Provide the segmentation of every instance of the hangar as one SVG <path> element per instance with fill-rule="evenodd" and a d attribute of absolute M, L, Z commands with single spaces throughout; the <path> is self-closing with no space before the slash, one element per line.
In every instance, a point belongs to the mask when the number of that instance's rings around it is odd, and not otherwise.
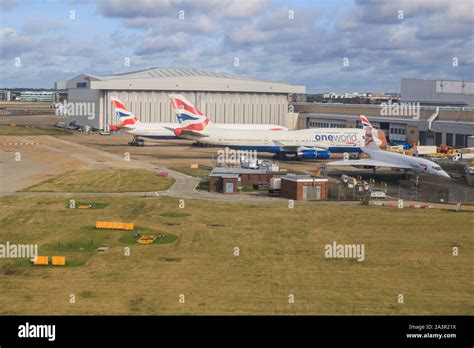
<path fill-rule="evenodd" d="M 238 76 L 226 73 L 218 73 L 188 68 L 152 68 L 144 70 L 100 77 L 88 74 L 82 74 L 72 78 L 64 84 L 56 84 L 67 89 L 68 103 L 86 103 L 94 115 L 69 115 L 70 120 L 80 125 L 88 125 L 100 129 L 108 129 L 109 125 L 118 123 L 109 97 L 114 96 L 122 100 L 131 111 L 135 113 L 141 122 L 177 122 L 168 98 L 168 93 L 180 93 L 193 103 L 214 122 L 222 123 L 277 124 L 291 128 L 295 126 L 297 117 L 288 113 L 289 95 L 295 93 L 305 93 L 305 87 Z"/>

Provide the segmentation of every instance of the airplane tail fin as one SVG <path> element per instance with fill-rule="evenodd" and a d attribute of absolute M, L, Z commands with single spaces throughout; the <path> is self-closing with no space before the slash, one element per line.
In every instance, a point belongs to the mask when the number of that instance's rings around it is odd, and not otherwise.
<path fill-rule="evenodd" d="M 387 145 L 387 141 L 386 136 L 384 131 L 376 129 L 369 121 L 364 115 L 360 115 L 360 120 L 362 124 L 364 129 L 366 130 L 366 145 L 365 145 L 367 148 L 367 136 L 369 132 L 370 134 L 370 141 L 376 143 L 374 144 L 380 148 L 385 149 Z"/>
<path fill-rule="evenodd" d="M 379 145 L 377 143 L 374 138 L 373 132 L 374 128 L 370 127 L 365 127 L 365 143 L 364 147 L 366 148 L 373 149 L 379 149 Z"/>
<path fill-rule="evenodd" d="M 369 121 L 364 115 L 360 115 L 360 120 L 363 126 L 363 128 L 368 127 L 374 128 L 373 127 L 372 125 Z"/>
<path fill-rule="evenodd" d="M 209 119 L 196 107 L 183 96 L 176 94 L 170 95 L 171 104 L 176 114 L 179 123 L 181 127 L 175 130 L 175 134 L 179 137 L 180 130 L 201 131 L 205 129 L 210 123 Z"/>
<path fill-rule="evenodd" d="M 123 127 L 134 125 L 138 124 L 139 122 L 137 118 L 132 112 L 128 110 L 125 106 L 119 99 L 115 97 L 111 97 L 112 104 L 114 105 L 116 111 L 116 115 L 119 117 L 120 123 L 118 126 Z"/>

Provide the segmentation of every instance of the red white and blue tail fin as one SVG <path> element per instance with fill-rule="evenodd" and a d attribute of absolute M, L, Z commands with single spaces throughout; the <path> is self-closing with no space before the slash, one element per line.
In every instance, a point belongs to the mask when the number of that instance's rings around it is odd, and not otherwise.
<path fill-rule="evenodd" d="M 364 147 L 368 148 L 379 149 L 379 146 L 375 140 L 374 133 L 373 135 L 374 128 L 372 127 L 366 126 L 368 127 L 364 127 L 365 131 L 365 145 Z"/>
<path fill-rule="evenodd" d="M 360 115 L 360 120 L 362 124 L 363 128 L 368 127 L 369 127 L 373 128 L 372 124 L 369 121 L 364 115 Z"/>
<path fill-rule="evenodd" d="M 115 97 L 111 97 L 112 104 L 113 104 L 116 111 L 116 115 L 117 115 L 120 121 L 119 126 L 124 127 L 138 124 L 139 122 L 137 118 L 132 112 L 128 110 L 125 106 L 119 99 Z"/>
<path fill-rule="evenodd" d="M 176 114 L 181 129 L 192 130 L 197 131 L 204 130 L 208 126 L 210 122 L 208 118 L 196 107 L 183 96 L 176 94 L 171 94 L 170 97 L 171 104 Z"/>
<path fill-rule="evenodd" d="M 372 146 L 368 146 L 372 143 L 379 148 L 385 149 L 387 145 L 387 140 L 384 132 L 373 127 L 373 126 L 369 121 L 364 115 L 360 115 L 360 120 L 363 126 L 363 128 L 366 132 L 365 137 L 365 147 L 373 147 Z"/>

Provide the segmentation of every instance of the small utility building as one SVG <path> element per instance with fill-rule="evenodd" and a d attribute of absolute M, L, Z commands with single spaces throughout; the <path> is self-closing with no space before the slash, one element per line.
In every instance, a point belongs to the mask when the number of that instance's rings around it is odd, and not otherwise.
<path fill-rule="evenodd" d="M 328 178 L 317 177 L 306 175 L 286 175 L 281 178 L 281 197 L 296 200 L 326 200 L 328 197 Z"/>
<path fill-rule="evenodd" d="M 210 181 L 210 192 L 231 193 L 237 193 L 239 188 L 253 188 L 253 184 L 268 184 L 271 178 L 276 177 L 278 178 L 283 176 L 288 172 L 285 170 L 274 171 L 266 169 L 254 169 L 238 167 L 215 167 L 209 175 Z"/>

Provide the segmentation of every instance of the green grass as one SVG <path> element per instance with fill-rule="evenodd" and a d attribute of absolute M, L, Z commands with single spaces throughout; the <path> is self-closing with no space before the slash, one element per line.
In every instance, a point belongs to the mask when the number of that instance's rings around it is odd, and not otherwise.
<path fill-rule="evenodd" d="M 12 127 L 9 125 L 0 125 L 0 135 L 18 135 L 22 136 L 29 135 L 62 135 L 73 134 L 66 130 L 55 128 L 32 127 L 18 126 Z"/>
<path fill-rule="evenodd" d="M 191 215 L 187 213 L 175 212 L 164 212 L 159 214 L 161 215 L 159 216 L 168 217 L 182 218 L 185 217 L 189 216 Z"/>
<path fill-rule="evenodd" d="M 76 201 L 74 205 L 75 207 L 76 208 L 71 208 L 71 203 L 70 201 L 66 204 L 66 208 L 73 209 L 85 210 L 92 209 L 103 209 L 109 205 L 108 203 L 104 203 L 89 201 L 82 201 L 80 202 Z M 92 206 L 89 208 L 78 208 L 83 205 L 87 206 L 90 205 Z"/>
<path fill-rule="evenodd" d="M 164 177 L 152 171 L 135 169 L 105 169 L 101 170 L 87 170 L 71 171 L 25 189 L 22 191 L 37 192 L 131 192 L 162 191 L 166 190 L 176 181 L 171 177 Z"/>
<path fill-rule="evenodd" d="M 162 235 L 162 237 L 155 240 L 154 244 L 165 244 L 172 243 L 178 239 L 176 235 L 168 233 L 168 234 L 163 233 L 159 231 L 153 230 L 142 230 L 141 233 L 143 235 L 153 235 L 158 237 L 158 235 Z M 137 232 L 132 232 L 134 233 L 129 233 L 122 235 L 119 239 L 121 243 L 128 244 L 137 244 L 137 241 L 135 237 L 136 233 Z"/>
<path fill-rule="evenodd" d="M 82 197 L 78 194 L 76 201 L 97 200 L 109 204 L 106 210 L 91 210 L 87 212 L 66 208 L 64 198 L 57 197 L 7 196 L 0 197 L 0 243 L 38 243 L 40 254 L 67 256 L 68 267 L 35 267 L 27 260 L 0 259 L 0 313 L 7 315 L 36 314 L 77 315 L 135 314 L 139 315 L 198 314 L 380 315 L 472 315 L 474 311 L 474 298 L 469 274 L 473 274 L 474 242 L 472 236 L 473 215 L 434 209 L 394 209 L 372 206 L 298 205 L 291 209 L 284 205 L 263 205 L 186 200 L 186 209 L 178 209 L 178 199 L 165 197 Z M 133 222 L 143 234 L 164 234 L 177 239 L 170 243 L 147 247 L 134 242 L 134 232 L 94 229 L 95 221 L 103 220 Z M 365 244 L 365 261 L 324 258 L 324 246 L 333 242 Z M 186 305 L 179 304 L 176 297 L 183 292 L 186 296 Z M 73 292 L 78 299 L 72 307 L 67 298 Z M 94 249 L 100 246 L 108 246 L 109 250 L 98 254 Z M 405 304 L 397 304 L 397 295 L 404 294 Z M 295 294 L 295 304 L 288 304 L 289 293 Z M 459 256 L 452 256 L 453 245 L 459 247 Z M 234 256 L 234 247 L 240 248 L 240 256 Z M 131 251 L 129 257 L 123 253 L 126 247 Z M 88 248 L 91 239 L 94 247 Z M 65 247 L 58 247 L 59 240 Z"/>
<path fill-rule="evenodd" d="M 80 296 L 80 297 L 88 299 L 90 298 L 94 298 L 95 296 L 95 294 L 91 291 L 84 291 L 79 294 Z"/>
<path fill-rule="evenodd" d="M 180 172 L 188 175 L 196 177 L 207 178 L 210 172 L 210 170 L 204 168 L 200 168 L 180 167 L 171 167 L 170 169 L 174 171 Z"/>

